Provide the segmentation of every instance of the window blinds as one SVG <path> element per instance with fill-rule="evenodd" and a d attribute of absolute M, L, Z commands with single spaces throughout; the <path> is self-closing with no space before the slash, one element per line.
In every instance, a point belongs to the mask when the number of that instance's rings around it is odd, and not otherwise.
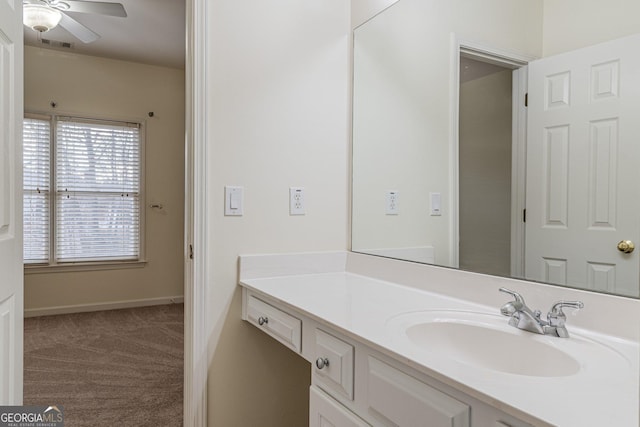
<path fill-rule="evenodd" d="M 60 261 L 124 259 L 137 259 L 139 255 L 140 203 L 140 139 L 138 126 L 86 122 L 67 119 L 57 122 L 56 140 L 56 259 Z"/>
<path fill-rule="evenodd" d="M 91 121 L 69 118 L 55 117 L 51 120 L 25 118 L 24 127 L 24 263 L 36 263 L 117 260 L 137 260 L 140 255 L 141 140 L 139 126 L 135 124 Z"/>
<path fill-rule="evenodd" d="M 24 195 L 23 200 L 24 220 L 24 262 L 29 263 L 47 262 L 49 258 L 50 238 L 50 152 L 51 124 L 49 120 L 25 119 L 23 126 L 23 177 Z"/>

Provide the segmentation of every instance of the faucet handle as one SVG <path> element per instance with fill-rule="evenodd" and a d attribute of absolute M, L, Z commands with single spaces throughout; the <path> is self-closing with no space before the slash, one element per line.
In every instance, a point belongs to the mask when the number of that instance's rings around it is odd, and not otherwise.
<path fill-rule="evenodd" d="M 498 289 L 500 290 L 499 291 L 510 295 L 514 297 L 515 301 L 520 303 L 524 305 L 525 304 L 524 299 L 520 294 L 507 288 L 502 287 Z"/>
<path fill-rule="evenodd" d="M 566 316 L 562 308 L 567 307 L 576 309 L 580 309 L 584 307 L 584 304 L 580 301 L 559 301 L 554 304 L 551 309 L 547 316 L 549 321 L 551 325 L 556 326 L 556 325 L 563 326 L 566 319 Z"/>
<path fill-rule="evenodd" d="M 518 312 L 526 308 L 526 304 L 525 304 L 524 299 L 520 294 L 516 292 L 503 287 L 499 288 L 500 292 L 506 293 L 514 297 L 514 301 L 507 302 L 502 306 L 500 310 L 501 314 L 505 316 L 512 317 L 511 322 L 517 323 Z"/>
<path fill-rule="evenodd" d="M 584 306 L 583 302 L 579 301 L 559 301 L 554 304 L 550 312 L 551 314 L 556 315 L 564 314 L 562 310 L 564 307 L 568 307 L 576 309 L 582 309 Z"/>

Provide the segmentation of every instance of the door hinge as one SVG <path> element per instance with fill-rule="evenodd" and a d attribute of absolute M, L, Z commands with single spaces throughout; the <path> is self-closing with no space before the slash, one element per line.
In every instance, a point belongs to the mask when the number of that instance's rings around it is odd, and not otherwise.
<path fill-rule="evenodd" d="M 523 222 L 527 223 L 526 222 L 526 209 L 523 209 L 523 214 L 522 218 Z"/>
<path fill-rule="evenodd" d="M 528 93 L 525 93 L 524 102 L 525 107 L 528 107 Z"/>
<path fill-rule="evenodd" d="M 194 258 L 193 249 L 193 247 L 190 243 L 189 248 L 189 258 L 192 259 Z"/>

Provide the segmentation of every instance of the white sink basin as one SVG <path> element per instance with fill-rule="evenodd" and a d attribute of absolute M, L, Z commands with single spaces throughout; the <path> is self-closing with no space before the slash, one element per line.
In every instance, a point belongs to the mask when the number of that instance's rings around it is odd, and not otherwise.
<path fill-rule="evenodd" d="M 578 361 L 585 352 L 595 353 L 615 351 L 604 345 L 573 335 L 569 338 L 561 338 L 541 335 L 523 331 L 508 325 L 508 318 L 498 315 L 460 311 L 422 311 L 399 315 L 389 320 L 387 324 L 397 341 L 401 341 L 416 352 L 443 359 L 453 360 L 472 367 L 508 374 L 536 377 L 564 377 L 578 374 L 585 366 Z"/>

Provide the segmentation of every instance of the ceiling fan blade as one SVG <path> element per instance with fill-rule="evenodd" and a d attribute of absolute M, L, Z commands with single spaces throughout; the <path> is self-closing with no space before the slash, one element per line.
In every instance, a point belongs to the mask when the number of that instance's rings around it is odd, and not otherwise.
<path fill-rule="evenodd" d="M 69 16 L 62 12 L 62 18 L 59 25 L 66 29 L 70 33 L 80 40 L 85 43 L 90 43 L 98 40 L 100 36 L 85 26 Z"/>
<path fill-rule="evenodd" d="M 64 3 L 68 4 L 70 8 L 66 11 L 82 13 L 89 13 L 106 15 L 118 17 L 127 17 L 126 11 L 123 5 L 119 3 L 98 2 L 77 0 L 65 0 Z"/>

